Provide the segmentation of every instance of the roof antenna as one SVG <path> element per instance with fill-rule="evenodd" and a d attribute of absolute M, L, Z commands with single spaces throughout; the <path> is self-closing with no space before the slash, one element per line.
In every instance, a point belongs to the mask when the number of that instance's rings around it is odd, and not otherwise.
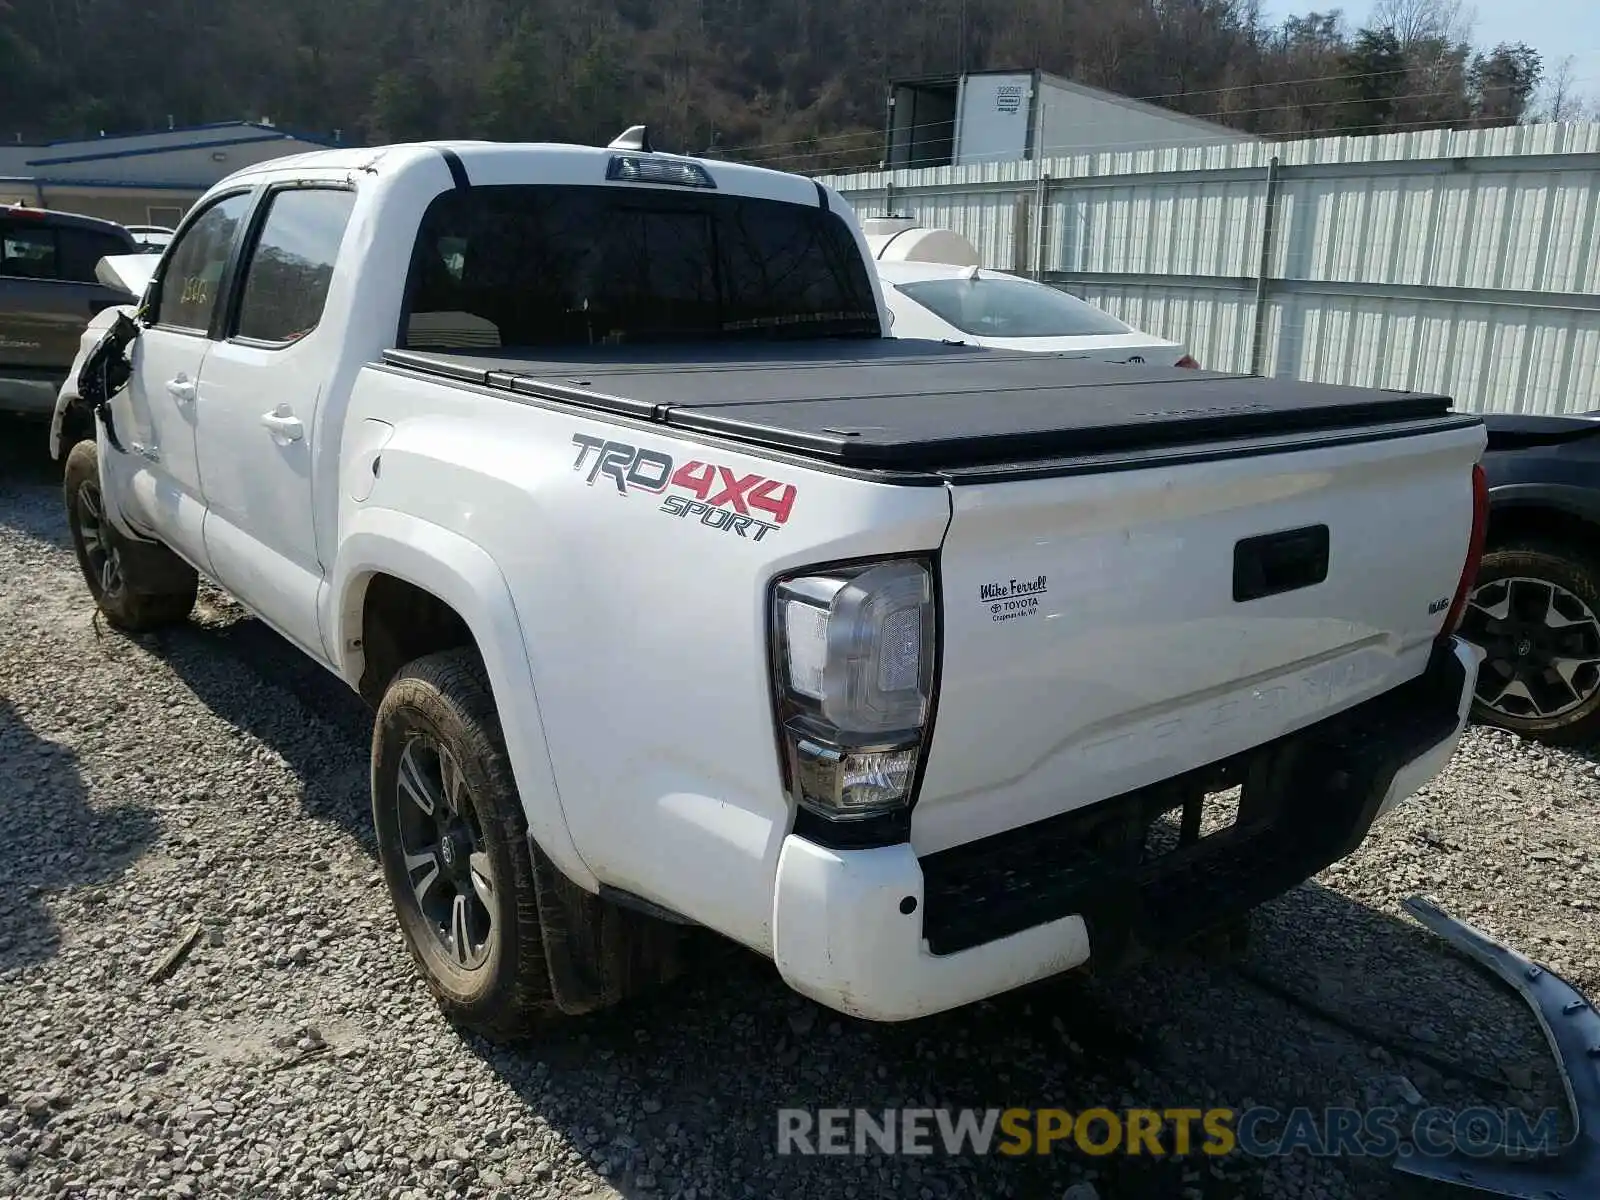
<path fill-rule="evenodd" d="M 654 149 L 646 126 L 641 124 L 631 127 L 608 144 L 608 149 L 636 151 L 646 153 L 653 153 Z"/>

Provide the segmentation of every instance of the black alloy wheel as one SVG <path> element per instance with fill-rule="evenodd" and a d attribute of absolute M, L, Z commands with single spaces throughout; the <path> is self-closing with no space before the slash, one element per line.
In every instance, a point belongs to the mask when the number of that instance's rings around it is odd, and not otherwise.
<path fill-rule="evenodd" d="M 462 771 L 449 751 L 426 733 L 414 733 L 402 752 L 392 798 L 404 867 L 414 904 L 446 955 L 460 971 L 481 969 L 488 958 L 499 905 L 490 860 L 484 841 L 482 823 Z"/>
<path fill-rule="evenodd" d="M 76 523 L 83 555 L 85 574 L 98 582 L 98 596 L 114 604 L 122 597 L 124 586 L 121 558 L 122 550 L 122 537 L 104 514 L 104 505 L 98 482 L 85 480 L 78 488 L 76 494 Z"/>
<path fill-rule="evenodd" d="M 1600 731 L 1600 570 L 1576 549 L 1550 544 L 1521 544 L 1497 548 L 1486 555 L 1463 617 L 1460 635 L 1484 651 L 1475 691 L 1475 718 L 1554 745 L 1585 741 Z"/>

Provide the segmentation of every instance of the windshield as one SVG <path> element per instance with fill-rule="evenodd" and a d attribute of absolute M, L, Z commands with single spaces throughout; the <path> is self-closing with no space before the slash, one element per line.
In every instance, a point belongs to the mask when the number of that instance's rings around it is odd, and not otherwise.
<path fill-rule="evenodd" d="M 706 340 L 883 336 L 871 280 L 850 228 L 839 216 L 817 207 L 714 193 L 599 186 L 480 186 L 446 193 L 433 202 L 423 220 L 413 258 L 405 336 L 409 348 L 543 348 Z"/>
<path fill-rule="evenodd" d="M 961 332 L 975 336 L 999 338 L 1056 337 L 1129 334 L 1133 329 L 1098 308 L 1055 288 L 1022 279 L 980 276 L 974 279 L 944 279 L 898 284 L 897 289 Z"/>

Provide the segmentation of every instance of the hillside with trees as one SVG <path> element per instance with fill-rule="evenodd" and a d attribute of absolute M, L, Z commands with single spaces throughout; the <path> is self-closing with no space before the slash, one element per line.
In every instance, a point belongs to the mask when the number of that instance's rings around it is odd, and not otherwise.
<path fill-rule="evenodd" d="M 342 0 L 0 0 L 0 135 L 32 141 L 245 118 L 366 142 L 447 136 L 526 140 L 606 140 L 628 124 L 648 121 L 664 147 L 803 169 L 871 166 L 880 157 L 887 80 L 971 69 L 1035 67 L 1257 133 L 1284 136 L 1510 124 L 1533 115 L 1544 70 L 1538 54 L 1525 45 L 1476 46 L 1458 0 L 1385 0 L 1367 26 L 1355 28 L 1335 9 L 1267 23 L 1256 0 L 927 0 L 918 6 L 887 0 Z"/>

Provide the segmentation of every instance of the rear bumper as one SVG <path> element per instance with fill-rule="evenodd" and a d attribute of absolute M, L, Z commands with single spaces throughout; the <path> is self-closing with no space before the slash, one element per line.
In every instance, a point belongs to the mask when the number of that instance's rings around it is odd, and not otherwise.
<path fill-rule="evenodd" d="M 773 913 L 774 960 L 789 986 L 829 1007 L 868 1019 L 904 1020 L 955 1008 L 1088 963 L 1109 969 L 1208 931 L 1291 889 L 1357 848 L 1377 820 L 1437 775 L 1453 754 L 1467 720 L 1478 666 L 1478 653 L 1459 639 L 1435 652 L 1425 673 L 1400 688 L 1225 765 L 920 859 L 908 845 L 838 851 L 790 834 L 780 854 Z M 1185 790 L 1238 782 L 1244 789 L 1235 828 L 1151 859 L 1143 850 L 1145 825 Z"/>

